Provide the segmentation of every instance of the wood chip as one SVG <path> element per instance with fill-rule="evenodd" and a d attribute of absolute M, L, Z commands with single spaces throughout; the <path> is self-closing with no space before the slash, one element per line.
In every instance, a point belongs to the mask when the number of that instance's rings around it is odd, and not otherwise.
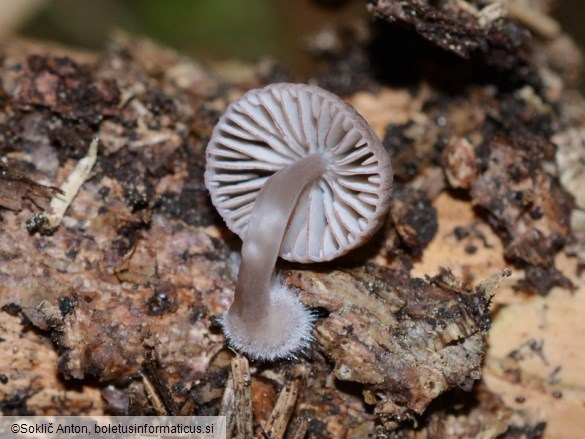
<path fill-rule="evenodd" d="M 251 378 L 248 361 L 245 357 L 237 355 L 232 361 L 231 367 L 234 385 L 236 421 L 236 438 L 240 439 L 245 439 L 253 437 L 252 413 L 251 392 Z"/>
<path fill-rule="evenodd" d="M 88 154 L 78 162 L 74 169 L 61 185 L 60 192 L 51 199 L 50 206 L 51 213 L 41 213 L 34 216 L 27 221 L 27 228 L 32 232 L 50 233 L 59 227 L 64 217 L 67 210 L 73 201 L 82 186 L 91 176 L 92 169 L 97 159 L 97 150 L 99 142 L 99 138 L 94 138 L 89 147 Z"/>
<path fill-rule="evenodd" d="M 290 418 L 293 412 L 301 385 L 307 370 L 300 364 L 297 368 L 295 378 L 282 389 L 280 393 L 275 406 L 270 417 L 264 426 L 264 434 L 269 439 L 279 439 L 283 438 L 288 426 Z"/>

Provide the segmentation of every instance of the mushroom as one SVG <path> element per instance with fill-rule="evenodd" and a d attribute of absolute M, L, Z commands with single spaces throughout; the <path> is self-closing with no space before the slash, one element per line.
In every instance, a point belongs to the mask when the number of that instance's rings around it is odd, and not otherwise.
<path fill-rule="evenodd" d="M 236 285 L 233 304 L 220 320 L 230 346 L 254 359 L 273 360 L 292 356 L 310 343 L 313 316 L 294 294 L 275 277 L 275 266 L 278 256 L 289 261 L 302 263 L 329 261 L 364 243 L 382 225 L 389 206 L 392 184 L 392 171 L 388 154 L 371 128 L 353 108 L 335 95 L 320 88 L 301 84 L 281 83 L 249 91 L 241 98 L 230 105 L 215 127 L 207 148 L 207 164 L 205 179 L 213 203 L 229 228 L 243 239 L 242 259 Z"/>

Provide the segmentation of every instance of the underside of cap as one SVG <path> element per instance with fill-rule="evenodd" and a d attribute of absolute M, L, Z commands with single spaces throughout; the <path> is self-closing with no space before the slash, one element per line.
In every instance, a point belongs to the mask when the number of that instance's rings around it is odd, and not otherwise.
<path fill-rule="evenodd" d="M 230 105 L 215 128 L 207 150 L 206 183 L 214 204 L 230 229 L 244 239 L 248 222 L 258 193 L 264 183 L 272 174 L 303 157 L 314 154 L 322 154 L 328 161 L 327 172 L 301 195 L 287 229 L 280 254 L 284 259 L 299 262 L 316 262 L 334 259 L 365 242 L 382 224 L 390 203 L 392 172 L 388 154 L 373 131 L 354 109 L 338 97 L 322 89 L 302 84 L 274 84 L 261 89 L 249 91 L 238 101 Z"/>

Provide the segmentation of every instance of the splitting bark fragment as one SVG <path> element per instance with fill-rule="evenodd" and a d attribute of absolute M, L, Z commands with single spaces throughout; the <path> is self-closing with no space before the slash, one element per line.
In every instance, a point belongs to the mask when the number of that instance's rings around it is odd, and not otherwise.
<path fill-rule="evenodd" d="M 231 368 L 234 385 L 235 413 L 236 413 L 236 437 L 239 439 L 245 439 L 253 437 L 253 417 L 251 391 L 251 377 L 248 360 L 242 356 L 238 355 L 232 359 Z"/>
<path fill-rule="evenodd" d="M 291 382 L 287 384 L 280 392 L 279 396 L 270 417 L 264 426 L 264 435 L 269 439 L 279 439 L 283 438 L 288 426 L 290 418 L 294 410 L 300 388 L 307 370 L 301 365 L 296 368 L 296 375 Z"/>

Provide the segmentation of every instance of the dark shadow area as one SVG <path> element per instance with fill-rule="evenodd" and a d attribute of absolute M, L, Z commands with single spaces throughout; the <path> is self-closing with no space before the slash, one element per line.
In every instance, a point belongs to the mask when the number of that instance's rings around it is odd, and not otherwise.
<path fill-rule="evenodd" d="M 426 40 L 410 27 L 377 21 L 372 24 L 373 39 L 366 49 L 373 76 L 382 84 L 403 87 L 418 83 L 422 80 L 447 93 L 458 93 L 466 84 L 496 84 L 500 91 L 512 90 L 527 83 L 537 88 L 541 85 L 536 74 L 527 66 L 510 70 L 489 63 L 484 53 L 476 51 L 469 59 L 465 59 L 438 47 Z"/>

